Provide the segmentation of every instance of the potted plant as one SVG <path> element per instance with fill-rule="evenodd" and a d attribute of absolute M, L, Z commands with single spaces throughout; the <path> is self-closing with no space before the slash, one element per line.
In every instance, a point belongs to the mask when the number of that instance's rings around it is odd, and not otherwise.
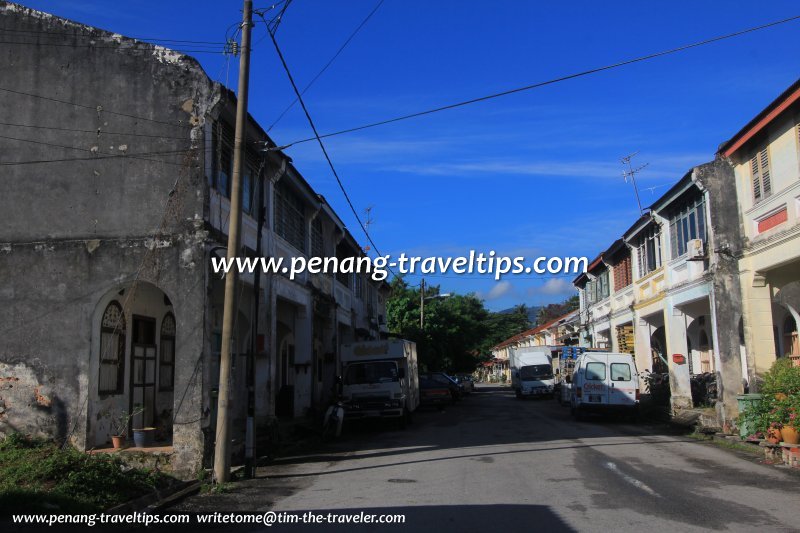
<path fill-rule="evenodd" d="M 773 443 L 785 442 L 789 443 L 798 438 L 797 432 L 800 427 L 800 383 L 800 367 L 792 366 L 792 361 L 785 358 L 780 358 L 774 362 L 769 371 L 764 375 L 763 384 L 761 388 L 762 396 L 759 402 L 750 402 L 740 416 L 739 421 L 740 425 L 745 424 L 749 431 L 761 432 L 766 435 L 767 440 Z"/>
<path fill-rule="evenodd" d="M 143 408 L 136 408 L 129 413 L 123 410 L 122 412 L 113 418 L 112 425 L 112 433 L 111 437 L 114 450 L 115 449 L 122 449 L 125 445 L 129 423 L 132 418 L 143 411 Z"/>
<path fill-rule="evenodd" d="M 788 408 L 789 413 L 787 422 L 781 430 L 783 442 L 790 444 L 800 444 L 800 409 L 793 405 Z M 800 404 L 799 397 L 796 398 L 794 403 Z"/>

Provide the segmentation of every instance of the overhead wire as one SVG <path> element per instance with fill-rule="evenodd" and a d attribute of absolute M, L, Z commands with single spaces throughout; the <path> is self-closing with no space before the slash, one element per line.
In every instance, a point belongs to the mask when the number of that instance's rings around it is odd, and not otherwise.
<path fill-rule="evenodd" d="M 173 127 L 191 128 L 186 124 L 179 124 L 141 116 L 111 110 L 101 106 L 94 106 L 63 100 L 56 98 L 16 90 L 3 87 L 0 87 L 0 90 L 7 93 L 20 95 L 66 105 L 70 105 L 81 108 L 88 109 L 96 112 L 100 112 L 133 119 L 140 120 L 167 125 Z"/>
<path fill-rule="evenodd" d="M 300 94 L 304 95 L 333 63 L 348 45 L 381 6 L 385 0 L 379 0 L 370 12 L 347 38 L 334 54 L 321 69 L 302 90 Z M 293 101 L 289 104 L 269 126 L 266 131 L 268 133 L 281 121 L 288 111 L 290 111 L 298 101 L 296 96 Z"/>
<path fill-rule="evenodd" d="M 575 73 L 515 88 L 425 110 L 345 129 L 319 135 L 321 139 L 355 132 L 457 108 L 522 92 L 594 74 L 669 55 L 743 35 L 790 22 L 800 19 L 800 15 L 798 15 L 723 35 L 662 51 Z M 288 147 L 316 140 L 316 136 L 302 139 L 288 143 L 284 147 Z"/>
<path fill-rule="evenodd" d="M 351 200 L 330 157 L 324 144 L 319 135 L 315 125 L 302 97 L 276 39 L 274 33 L 270 32 L 270 36 L 282 65 L 284 69 L 312 130 L 313 131 L 329 167 L 337 182 L 354 216 L 377 255 L 382 255 L 374 241 L 367 230 Z M 396 274 L 389 267 L 389 271 L 394 275 Z"/>

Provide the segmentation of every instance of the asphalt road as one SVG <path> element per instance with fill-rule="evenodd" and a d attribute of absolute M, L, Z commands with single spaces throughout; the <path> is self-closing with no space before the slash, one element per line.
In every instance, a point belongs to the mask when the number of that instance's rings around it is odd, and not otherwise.
<path fill-rule="evenodd" d="M 800 527 L 800 476 L 779 467 L 759 464 L 757 457 L 734 452 L 655 428 L 611 420 L 572 421 L 567 409 L 550 400 L 517 400 L 508 388 L 482 387 L 468 398 L 442 411 L 432 410 L 418 412 L 407 430 L 376 424 L 351 427 L 341 439 L 320 452 L 282 459 L 262 470 L 260 479 L 240 483 L 229 493 L 194 496 L 169 511 L 217 511 L 286 512 L 398 514 L 405 514 L 405 525 L 273 525 L 274 531 L 444 531 L 448 532 L 525 531 L 688 531 L 700 530 L 763 531 L 798 531 Z M 265 530 L 239 527 L 231 530 Z"/>

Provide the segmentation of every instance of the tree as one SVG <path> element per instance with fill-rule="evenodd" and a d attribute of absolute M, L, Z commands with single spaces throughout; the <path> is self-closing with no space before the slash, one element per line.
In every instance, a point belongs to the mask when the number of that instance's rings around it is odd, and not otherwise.
<path fill-rule="evenodd" d="M 416 342 L 420 364 L 429 370 L 442 370 L 452 372 L 472 372 L 481 360 L 485 360 L 492 347 L 507 338 L 530 327 L 525 305 L 518 306 L 512 313 L 492 313 L 485 309 L 483 302 L 473 294 L 451 296 L 444 299 L 430 299 L 425 304 L 424 328 L 420 328 L 420 293 L 418 288 L 409 286 L 402 278 L 396 278 L 391 282 L 392 292 L 387 302 L 387 318 L 389 329 L 393 334 Z M 439 286 L 426 287 L 426 296 L 439 294 Z"/>
<path fill-rule="evenodd" d="M 542 307 L 537 314 L 537 326 L 543 325 L 557 318 L 573 311 L 579 307 L 579 297 L 575 295 L 560 303 L 553 303 Z"/>

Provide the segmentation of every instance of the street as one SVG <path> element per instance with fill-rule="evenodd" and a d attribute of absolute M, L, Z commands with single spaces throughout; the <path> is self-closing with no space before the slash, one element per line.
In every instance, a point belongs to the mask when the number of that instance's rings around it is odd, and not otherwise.
<path fill-rule="evenodd" d="M 194 495 L 166 512 L 285 512 L 405 514 L 405 525 L 341 525 L 341 530 L 487 531 L 498 526 L 510 531 L 531 530 L 599 531 L 618 530 L 690 531 L 703 529 L 797 531 L 798 476 L 780 468 L 758 464 L 758 458 L 697 441 L 660 428 L 602 419 L 574 422 L 567 409 L 550 400 L 517 400 L 509 388 L 479 384 L 475 393 L 442 411 L 427 409 L 417 412 L 412 425 L 405 430 L 374 424 L 351 427 L 342 438 L 319 453 L 282 458 L 259 471 L 259 479 L 237 483 L 229 493 Z M 281 530 L 304 529 L 299 525 L 275 524 Z M 329 525 L 305 525 L 305 529 L 337 529 Z"/>

